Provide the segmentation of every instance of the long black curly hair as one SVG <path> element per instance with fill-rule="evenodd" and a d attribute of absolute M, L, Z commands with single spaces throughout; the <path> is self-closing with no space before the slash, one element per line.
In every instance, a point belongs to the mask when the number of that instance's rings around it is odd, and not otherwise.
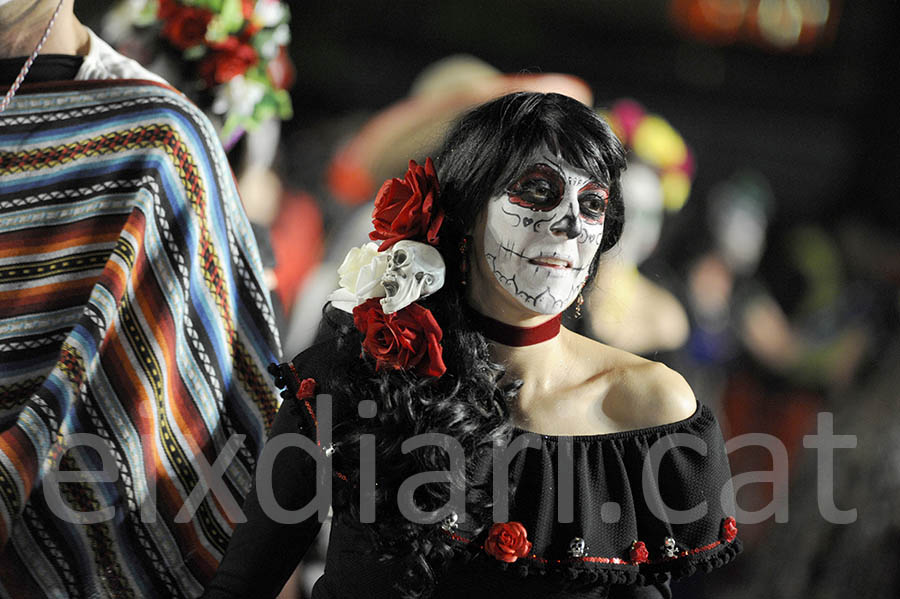
<path fill-rule="evenodd" d="M 374 363 L 361 355 L 361 334 L 345 319 L 339 319 L 326 306 L 326 318 L 337 330 L 339 354 L 328 388 L 338 397 L 374 401 L 378 410 L 373 418 L 351 418 L 334 426 L 335 469 L 347 476 L 347 484 L 334 489 L 335 514 L 359 525 L 360 435 L 374 435 L 376 463 L 375 522 L 366 526 L 377 553 L 383 558 L 402 561 L 404 576 L 396 586 L 403 597 L 427 597 L 453 554 L 447 535 L 441 530 L 440 521 L 447 514 L 451 488 L 464 489 L 467 521 L 477 530 L 490 524 L 493 502 L 490 469 L 478 469 L 481 454 L 509 441 L 512 429 L 508 404 L 516 395 L 521 382 L 499 384 L 505 370 L 492 360 L 487 339 L 471 326 L 466 315 L 462 264 L 466 259 L 459 247 L 489 199 L 501 192 L 537 149 L 546 148 L 609 187 L 609 199 L 602 242 L 589 274 L 593 277 L 600 254 L 614 245 L 621 233 L 624 217 L 619 178 L 625 166 L 624 150 L 606 123 L 585 105 L 560 94 L 519 93 L 510 94 L 477 107 L 457 120 L 435 161 L 440 185 L 439 204 L 445 214 L 438 247 L 446 263 L 447 275 L 443 289 L 419 303 L 431 310 L 443 332 L 442 346 L 447 372 L 437 379 L 397 370 L 375 372 Z M 418 434 L 439 432 L 454 438 L 466 453 L 465 481 L 456 475 L 444 482 L 422 484 L 412 496 L 416 509 L 431 513 L 430 523 L 413 522 L 403 516 L 398 505 L 399 486 L 413 474 L 450 470 L 448 451 L 435 444 L 404 453 L 401 448 L 403 441 Z M 357 415 L 356 404 L 347 411 Z"/>

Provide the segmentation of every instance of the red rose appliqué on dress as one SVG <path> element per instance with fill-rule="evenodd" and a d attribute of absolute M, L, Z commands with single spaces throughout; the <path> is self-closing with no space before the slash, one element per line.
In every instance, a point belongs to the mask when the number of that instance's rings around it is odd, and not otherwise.
<path fill-rule="evenodd" d="M 519 522 L 493 523 L 484 544 L 485 552 L 497 559 L 507 563 L 513 563 L 519 558 L 528 556 L 533 544 L 527 540 L 527 532 L 524 526 Z"/>
<path fill-rule="evenodd" d="M 429 310 L 414 303 L 394 313 L 385 314 L 378 298 L 371 298 L 353 309 L 354 323 L 364 336 L 362 344 L 364 350 L 376 360 L 376 371 L 388 368 L 403 370 L 415 370 L 419 375 L 439 377 L 447 370 L 442 358 L 442 348 L 440 344 L 442 331 Z"/>
<path fill-rule="evenodd" d="M 735 519 L 732 517 L 728 517 L 723 522 L 721 534 L 721 539 L 725 542 L 731 542 L 736 538 L 738 530 Z"/>
<path fill-rule="evenodd" d="M 644 542 L 638 541 L 634 541 L 630 551 L 630 560 L 634 563 L 643 563 L 648 561 L 649 553 Z"/>
<path fill-rule="evenodd" d="M 432 160 L 427 158 L 424 167 L 411 160 L 404 179 L 393 178 L 384 183 L 376 196 L 373 223 L 376 230 L 369 234 L 371 240 L 384 240 L 379 249 L 383 251 L 401 239 L 412 239 L 435 245 L 438 241 L 438 232 L 443 220 L 443 214 L 435 203 L 440 189 Z"/>

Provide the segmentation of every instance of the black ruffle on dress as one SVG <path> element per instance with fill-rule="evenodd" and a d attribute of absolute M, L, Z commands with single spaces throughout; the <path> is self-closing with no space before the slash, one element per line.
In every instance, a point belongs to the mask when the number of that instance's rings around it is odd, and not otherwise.
<path fill-rule="evenodd" d="M 484 549 L 489 526 L 476 533 L 464 518 L 443 530 L 456 550 L 456 560 L 440 579 L 433 598 L 442 599 L 453 597 L 538 598 L 671 597 L 667 581 L 728 563 L 741 549 L 740 540 L 735 537 L 733 496 L 730 470 L 720 429 L 711 411 L 700 403 L 692 417 L 671 424 L 610 434 L 579 436 L 551 436 L 516 430 L 508 448 L 520 448 L 509 461 L 510 496 L 507 521 L 522 523 L 532 546 L 525 556 L 507 564 Z M 224 558 L 205 597 L 275 597 L 312 542 L 320 526 L 316 516 L 290 526 L 273 522 L 261 509 L 256 488 L 242 507 L 249 520 L 237 527 Z M 393 586 L 400 573 L 396 566 L 377 562 L 361 526 L 336 517 L 333 522 L 324 574 L 314 586 L 313 599 L 361 597 L 375 599 L 398 596 Z M 285 399 L 269 437 L 297 432 L 317 441 L 315 401 L 300 390 L 302 380 L 315 379 L 327 368 L 330 349 L 320 344 L 271 369 Z M 313 498 L 316 488 L 315 460 L 297 447 L 285 447 L 274 461 L 272 480 L 275 501 L 286 510 L 298 510 Z M 334 399 L 335 421 L 341 418 L 340 400 Z M 560 468 L 575 475 L 560 477 Z M 315 393 L 328 393 L 328 389 L 316 388 Z"/>

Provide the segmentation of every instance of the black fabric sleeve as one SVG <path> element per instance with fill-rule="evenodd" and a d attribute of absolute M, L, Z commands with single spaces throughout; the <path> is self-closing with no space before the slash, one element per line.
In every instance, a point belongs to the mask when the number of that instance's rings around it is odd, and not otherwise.
<path fill-rule="evenodd" d="M 203 597 L 207 599 L 246 598 L 260 599 L 276 597 L 314 540 L 321 526 L 317 513 L 297 524 L 285 524 L 274 521 L 261 507 L 256 483 L 242 506 L 248 521 L 237 525 L 222 561 Z M 316 463 L 314 458 L 295 444 L 290 444 L 279 451 L 275 457 L 271 476 L 264 476 L 260 484 L 271 484 L 274 496 L 279 506 L 287 511 L 300 509 L 316 497 Z M 266 446 L 270 451 L 276 436 L 286 433 L 305 432 L 307 437 L 315 437 L 315 432 L 298 399 L 290 398 L 284 401 L 276 417 Z"/>

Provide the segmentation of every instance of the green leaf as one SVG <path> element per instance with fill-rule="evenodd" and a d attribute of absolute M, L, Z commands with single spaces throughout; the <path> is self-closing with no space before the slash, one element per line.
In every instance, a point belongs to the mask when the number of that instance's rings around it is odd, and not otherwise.
<path fill-rule="evenodd" d="M 222 0 L 222 5 L 219 17 L 221 18 L 228 28 L 228 32 L 236 32 L 240 30 L 243 25 L 244 20 L 241 0 Z"/>
<path fill-rule="evenodd" d="M 277 105 L 278 116 L 283 120 L 289 120 L 293 115 L 292 104 L 290 94 L 285 90 L 275 90 L 273 95 Z"/>
<path fill-rule="evenodd" d="M 191 6 L 200 8 L 204 8 L 213 12 L 218 12 L 222 9 L 223 0 L 180 0 L 180 3 L 186 6 Z"/>

